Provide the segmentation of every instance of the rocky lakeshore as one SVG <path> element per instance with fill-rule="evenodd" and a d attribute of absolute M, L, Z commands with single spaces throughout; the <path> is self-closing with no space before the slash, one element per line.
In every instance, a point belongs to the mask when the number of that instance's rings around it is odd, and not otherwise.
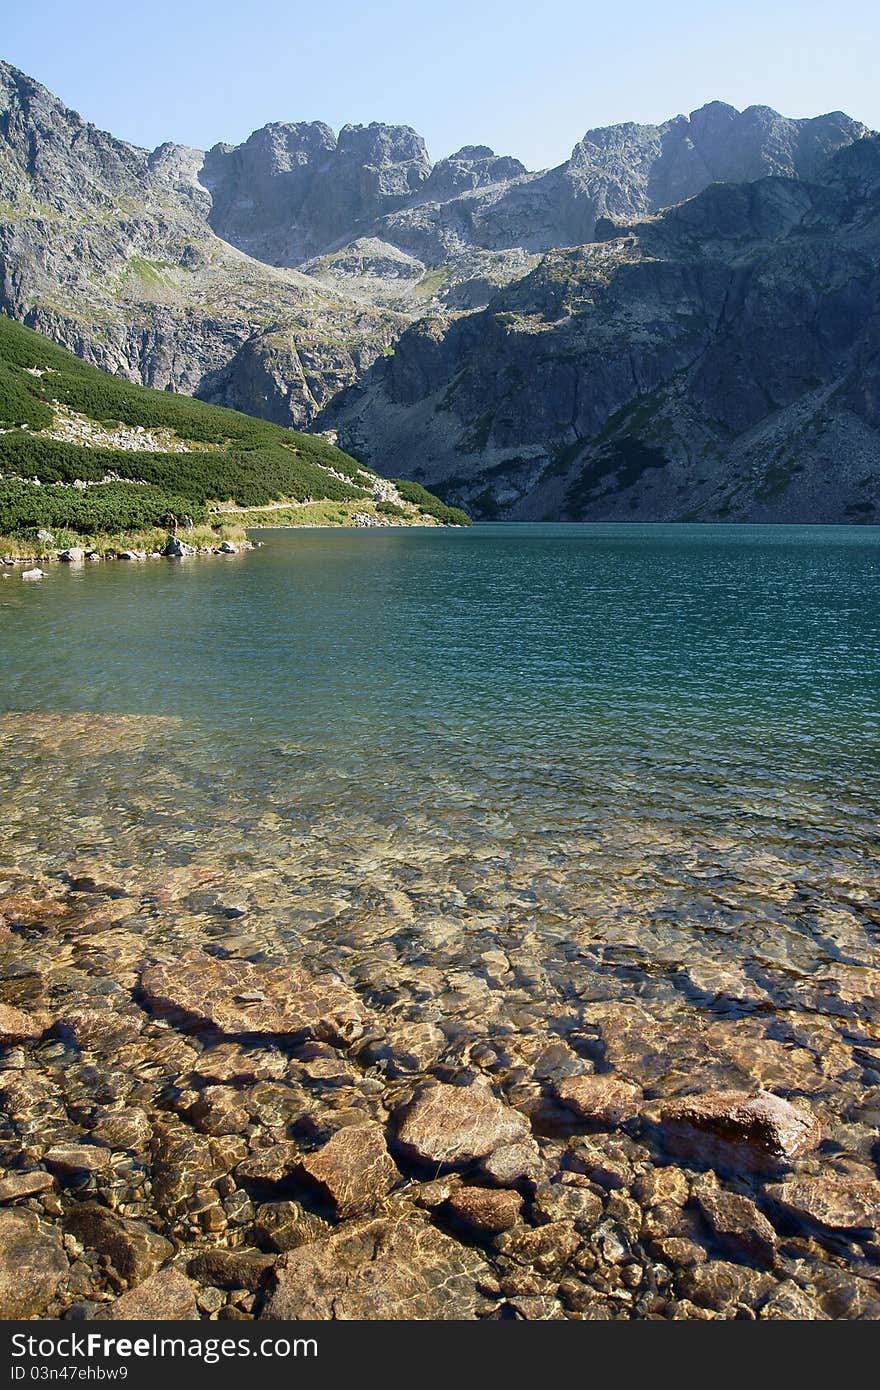
<path fill-rule="evenodd" d="M 762 968 L 687 948 L 687 930 L 664 932 L 642 889 L 638 933 L 626 925 L 625 898 L 635 890 L 609 827 L 619 898 L 551 926 L 572 883 L 546 865 L 539 875 L 528 845 L 487 880 L 476 856 L 426 842 L 421 859 L 384 849 L 379 824 L 348 824 L 345 861 L 328 862 L 324 846 L 335 812 L 313 808 L 310 826 L 277 846 L 278 788 L 266 787 L 262 854 L 243 848 L 243 808 L 230 788 L 197 851 L 169 768 L 182 733 L 174 720 L 45 714 L 0 716 L 0 745 L 7 767 L 24 769 L 21 797 L 11 807 L 0 879 L 0 1313 L 4 1318 L 869 1319 L 880 1317 L 880 1087 L 875 898 L 870 887 L 842 887 L 850 912 L 811 901 L 839 948 L 815 971 L 788 930 L 778 928 L 775 985 L 767 938 Z M 674 863 L 670 832 L 645 825 L 636 874 Z M 783 918 L 791 899 L 781 858 L 750 881 Z M 116 778 L 130 776 L 122 825 Z M 68 795 L 45 797 L 64 770 Z M 38 790 L 26 771 L 38 762 L 46 782 Z"/>

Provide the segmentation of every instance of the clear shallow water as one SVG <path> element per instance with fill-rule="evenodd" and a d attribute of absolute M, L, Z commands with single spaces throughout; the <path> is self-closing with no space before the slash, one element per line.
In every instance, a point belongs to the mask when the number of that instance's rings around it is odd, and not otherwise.
<path fill-rule="evenodd" d="M 866 528 L 501 525 L 468 529 L 267 532 L 257 554 L 187 562 L 54 568 L 43 584 L 26 586 L 15 575 L 0 586 L 3 858 L 54 875 L 83 858 L 161 878 L 206 873 L 250 908 L 242 929 L 247 952 L 335 965 L 391 1008 L 436 1016 L 456 1048 L 484 1032 L 546 1039 L 593 1026 L 588 1006 L 611 999 L 649 1009 L 650 1019 L 696 1031 L 736 1018 L 773 1054 L 770 1071 L 784 1090 L 785 1053 L 799 1048 L 792 1089 L 840 1096 L 843 1083 L 873 1082 L 877 994 L 877 785 L 880 706 L 880 533 Z M 171 944 L 222 933 L 201 903 L 180 897 L 172 906 L 150 908 L 142 923 L 145 938 Z M 693 1087 L 694 1040 L 640 1065 L 649 1089 Z M 717 1059 L 698 1049 L 708 1080 L 768 1080 L 722 1037 Z M 828 1047 L 849 1048 L 831 1068 Z"/>
<path fill-rule="evenodd" d="M 562 1151 L 547 1098 L 553 1077 L 590 1064 L 638 1083 L 650 1103 L 695 1089 L 764 1087 L 807 1103 L 825 1128 L 822 1148 L 797 1162 L 801 1176 L 876 1178 L 880 1100 L 880 875 L 877 870 L 880 691 L 880 532 L 864 528 L 535 525 L 413 530 L 266 532 L 263 550 L 237 557 L 54 568 L 39 585 L 0 581 L 0 920 L 10 894 L 22 924 L 4 943 L 3 978 L 14 982 L 38 968 L 55 1009 L 72 997 L 129 1002 L 144 964 L 200 948 L 217 955 L 335 968 L 364 996 L 387 1037 L 412 1022 L 436 1025 L 422 1068 L 446 1079 L 479 1069 L 545 1133 L 548 1172 Z M 832 1316 L 877 1316 L 876 1247 L 827 1235 L 789 1246 L 777 1280 L 813 1289 Z M 35 1049 L 34 1063 L 74 1096 L 95 1086 L 91 1053 L 49 1044 Z M 162 1114 L 180 1084 L 180 1060 L 152 1060 L 153 1038 L 130 1066 Z M 635 1139 L 600 1135 L 615 1161 L 638 1166 L 657 1160 L 644 1133 Z M 382 1092 L 320 1090 L 319 1105 L 392 1106 L 399 1081 Z M 143 1191 L 124 1176 L 111 1204 L 144 1215 Z M 83 877 L 112 888 L 67 893 Z M 42 897 L 63 912 L 57 929 Z"/>

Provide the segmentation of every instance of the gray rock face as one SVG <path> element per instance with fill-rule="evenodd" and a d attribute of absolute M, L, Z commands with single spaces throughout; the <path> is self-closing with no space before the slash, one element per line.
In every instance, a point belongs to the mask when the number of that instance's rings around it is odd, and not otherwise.
<path fill-rule="evenodd" d="M 170 141 L 151 153 L 100 132 L 15 68 L 0 64 L 0 308 L 116 375 L 252 412 L 284 425 L 339 428 L 345 442 L 390 470 L 433 485 L 480 517 L 869 521 L 875 514 L 880 353 L 867 306 L 876 295 L 876 175 L 862 125 L 840 112 L 794 121 L 758 105 L 741 112 L 718 101 L 655 126 L 629 123 L 588 131 L 560 167 L 536 173 L 482 145 L 468 145 L 432 166 L 421 137 L 408 127 L 375 123 L 334 132 L 321 122 L 271 123 L 240 144 L 199 151 Z M 638 220 L 681 203 L 659 221 Z"/>
<path fill-rule="evenodd" d="M 475 1284 L 489 1271 L 479 1255 L 426 1223 L 411 1217 L 377 1219 L 347 1224 L 327 1240 L 301 1247 L 280 1259 L 276 1274 L 277 1286 L 268 1299 L 262 1317 L 276 1319 L 403 1320 L 426 1319 L 459 1320 L 473 1318 L 483 1302 Z"/>
<path fill-rule="evenodd" d="M 876 386 L 880 341 L 870 306 L 880 291 L 880 139 L 871 137 L 839 152 L 809 182 L 776 177 L 749 184 L 717 184 L 651 221 L 610 228 L 604 241 L 548 254 L 532 272 L 497 295 L 487 309 L 467 316 L 425 318 L 405 332 L 390 356 L 323 413 L 319 422 L 369 461 L 372 452 L 393 475 L 412 468 L 412 438 L 420 439 L 417 479 L 483 519 L 852 521 L 876 519 L 880 461 Z"/>
<path fill-rule="evenodd" d="M 304 425 L 337 389 L 353 380 L 403 327 L 391 316 L 323 294 L 316 282 L 266 265 L 249 259 L 214 233 L 208 221 L 213 205 L 203 152 L 170 143 L 149 154 L 89 125 L 39 84 L 7 64 L 0 64 L 0 310 L 47 334 L 101 368 L 160 389 L 168 388 L 233 405 Z M 270 355 L 284 335 L 308 356 L 308 370 L 291 375 L 278 405 L 264 393 L 249 394 L 251 383 L 232 364 L 244 346 L 258 360 L 264 338 Z M 220 202 L 234 222 L 237 188 L 234 176 Z M 337 373 L 333 388 L 322 383 L 325 368 Z"/>

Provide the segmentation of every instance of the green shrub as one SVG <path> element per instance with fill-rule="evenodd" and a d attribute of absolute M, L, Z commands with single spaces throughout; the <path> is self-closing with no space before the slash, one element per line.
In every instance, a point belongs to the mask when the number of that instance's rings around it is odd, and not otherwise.
<path fill-rule="evenodd" d="M 384 500 L 377 503 L 376 508 L 377 513 L 398 519 L 405 518 L 409 515 L 405 510 L 395 503 L 389 500 Z"/>
<path fill-rule="evenodd" d="M 415 505 L 424 513 L 447 525 L 471 525 L 471 519 L 462 509 L 449 506 L 416 482 L 397 479 L 394 483 L 403 499 Z"/>

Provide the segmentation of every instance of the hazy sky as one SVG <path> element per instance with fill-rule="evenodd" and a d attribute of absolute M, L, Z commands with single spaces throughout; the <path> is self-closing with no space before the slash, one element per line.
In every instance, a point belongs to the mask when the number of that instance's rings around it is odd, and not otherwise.
<path fill-rule="evenodd" d="M 624 119 L 654 123 L 717 98 L 741 107 L 760 102 L 797 117 L 841 108 L 874 128 L 880 127 L 880 4 L 858 0 L 840 6 L 814 0 L 737 0 L 737 4 L 667 0 L 580 2 L 576 0 L 450 0 L 427 4 L 414 0 L 231 3 L 227 0 L 154 0 L 146 5 L 68 0 L 9 5 L 0 34 L 1 56 L 35 77 L 91 122 L 139 145 L 153 147 L 168 138 L 204 148 L 220 140 L 236 143 L 268 121 L 322 119 L 332 126 L 375 120 L 413 125 L 425 138 L 434 160 L 467 143 L 490 144 L 497 152 L 515 154 L 533 169 L 559 163 L 586 129 Z"/>

